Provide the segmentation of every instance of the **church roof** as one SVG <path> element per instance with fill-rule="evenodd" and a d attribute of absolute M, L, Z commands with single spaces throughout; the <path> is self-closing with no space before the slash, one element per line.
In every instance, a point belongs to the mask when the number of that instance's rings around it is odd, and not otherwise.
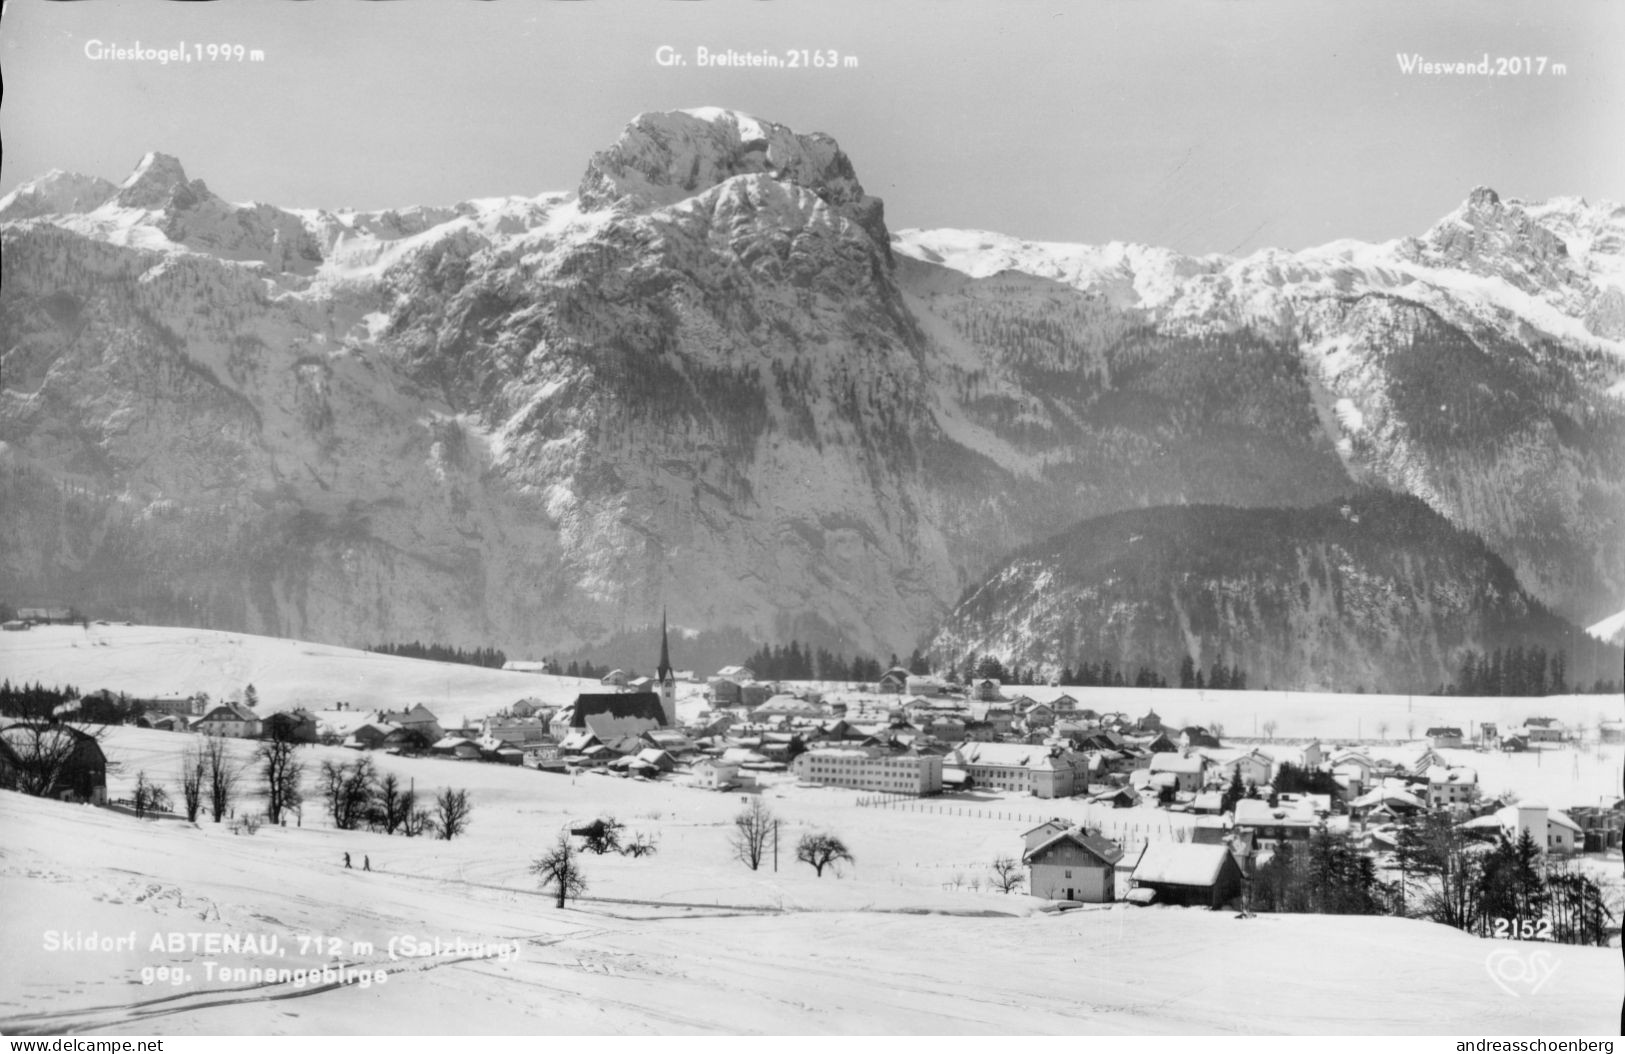
<path fill-rule="evenodd" d="M 569 708 L 568 727 L 578 729 L 587 727 L 586 719 L 590 716 L 604 715 L 615 718 L 638 717 L 652 718 L 659 724 L 664 725 L 664 713 L 659 696 L 651 692 L 615 692 L 611 693 L 580 693 Z"/>

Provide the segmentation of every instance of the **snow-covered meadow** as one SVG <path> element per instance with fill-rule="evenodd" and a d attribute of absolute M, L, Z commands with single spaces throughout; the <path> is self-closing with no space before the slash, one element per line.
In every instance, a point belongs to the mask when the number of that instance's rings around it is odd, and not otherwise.
<path fill-rule="evenodd" d="M 779 862 L 754 873 L 731 857 L 728 832 L 742 795 L 603 775 L 557 775 L 481 763 L 373 756 L 423 794 L 465 787 L 475 804 L 470 831 L 450 843 L 333 829 L 315 801 L 288 827 L 232 834 L 231 824 L 189 824 L 0 794 L 0 1032 L 151 1031 L 169 1033 L 478 1033 L 1236 1033 L 1515 1033 L 1612 1031 L 1624 989 L 1616 951 L 1483 941 L 1440 926 L 1399 919 L 1267 916 L 1119 905 L 1056 914 L 1034 899 L 990 890 L 988 866 L 997 855 L 1020 855 L 1022 832 L 1047 816 L 1085 817 L 1085 804 L 992 793 L 873 808 L 859 792 L 769 781 L 760 794 L 780 821 Z M 7 678 L 158 694 L 203 690 L 220 699 L 253 682 L 267 710 L 348 700 L 356 709 L 425 702 L 445 720 L 479 716 L 524 696 L 564 702 L 580 687 L 566 680 L 397 659 L 311 644 L 194 630 L 91 626 L 0 635 L 0 670 Z M 587 897 L 559 911 L 528 869 L 568 823 L 608 814 L 659 841 L 653 858 L 585 857 Z M 1362 705 L 1403 727 L 1406 700 L 1241 693 L 1237 701 L 1169 691 L 1151 704 L 1170 722 L 1215 713 L 1236 733 L 1253 706 L 1278 721 L 1277 736 L 1330 735 L 1317 710 Z M 1501 778 L 1560 804 L 1601 795 L 1620 756 L 1591 747 L 1516 758 L 1465 751 L 1491 791 Z M 111 797 L 127 795 L 139 772 L 173 786 L 190 735 L 116 727 L 106 737 Z M 792 857 L 796 839 L 814 829 L 841 835 L 856 861 L 820 878 Z M 221 967 L 300 970 L 327 962 L 335 942 L 352 984 L 222 974 Z M 1096 814 L 1126 839 L 1164 836 L 1179 820 L 1149 809 Z M 1535 956 L 1548 981 L 1536 990 L 1509 989 L 1491 956 Z M 259 948 L 167 950 L 174 933 L 252 936 Z M 1524 700 L 1509 708 L 1578 720 L 1604 700 Z M 1488 701 L 1430 700 L 1423 722 L 1460 722 Z M 339 747 L 304 747 L 307 770 L 356 755 Z M 111 950 L 73 951 L 62 946 L 92 933 Z M 1111 708 L 1143 713 L 1138 692 Z M 246 763 L 253 744 L 229 744 Z M 1582 780 L 1563 792 L 1576 763 Z"/>

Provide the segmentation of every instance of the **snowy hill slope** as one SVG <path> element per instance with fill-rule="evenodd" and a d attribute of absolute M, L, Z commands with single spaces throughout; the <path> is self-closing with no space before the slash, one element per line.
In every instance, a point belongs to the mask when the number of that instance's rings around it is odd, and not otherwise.
<path fill-rule="evenodd" d="M 606 779 L 552 777 L 494 766 L 387 759 L 424 786 L 470 785 L 475 803 L 474 827 L 453 843 L 330 830 L 316 823 L 233 836 L 226 825 L 140 822 L 127 815 L 0 794 L 0 824 L 8 831 L 0 887 L 12 910 L 0 917 L 0 1028 L 9 1034 L 154 1030 L 168 1034 L 409 1034 L 442 1029 L 453 1019 L 465 1033 L 940 1033 L 1231 1033 L 1243 1005 L 1249 1031 L 1309 1033 L 1607 1033 L 1621 994 L 1616 951 L 1488 942 L 1430 924 L 1392 919 L 1279 916 L 1241 920 L 1226 912 L 1125 906 L 1057 915 L 1031 914 L 1027 897 L 944 890 L 950 872 L 1018 840 L 1024 822 L 926 817 L 884 809 L 807 813 L 807 802 L 772 800 L 792 831 L 835 821 L 859 859 L 841 878 L 816 878 L 805 866 L 752 873 L 726 857 L 724 820 L 738 805 L 734 797 Z M 524 870 L 567 817 L 611 809 L 634 827 L 658 830 L 662 851 L 653 861 L 589 858 L 590 899 L 556 911 Z M 1486 971 L 1487 955 L 1540 951 L 1555 980 L 1537 992 L 1509 994 Z M 335 961 L 307 940 L 338 941 L 337 960 L 369 987 L 221 975 L 220 969 L 307 969 Z M 272 951 L 152 950 L 155 935 L 250 935 Z M 132 948 L 92 952 L 45 950 L 49 932 L 131 939 Z M 140 984 L 143 967 L 183 971 L 180 983 Z M 1337 946 L 1339 955 L 1303 956 L 1313 946 Z M 342 869 L 343 852 L 374 870 Z"/>
<path fill-rule="evenodd" d="M 254 684 L 263 714 L 293 709 L 330 710 L 340 701 L 352 710 L 403 709 L 422 701 L 444 723 L 482 717 L 529 697 L 550 706 L 564 705 L 584 690 L 596 690 L 599 682 L 397 657 L 301 641 L 192 628 L 93 625 L 85 631 L 76 626 L 41 627 L 0 637 L 0 674 L 14 683 L 72 684 L 84 693 L 106 688 L 138 697 L 187 696 L 204 691 L 214 700 L 241 699 L 245 686 Z"/>

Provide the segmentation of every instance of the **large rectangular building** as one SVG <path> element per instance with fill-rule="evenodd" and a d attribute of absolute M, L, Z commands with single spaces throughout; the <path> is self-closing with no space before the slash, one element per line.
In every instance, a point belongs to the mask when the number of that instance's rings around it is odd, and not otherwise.
<path fill-rule="evenodd" d="M 810 782 L 882 792 L 923 796 L 942 792 L 943 757 L 939 756 L 919 756 L 853 748 L 818 748 L 801 753 L 792 763 L 791 769 L 798 778 Z"/>

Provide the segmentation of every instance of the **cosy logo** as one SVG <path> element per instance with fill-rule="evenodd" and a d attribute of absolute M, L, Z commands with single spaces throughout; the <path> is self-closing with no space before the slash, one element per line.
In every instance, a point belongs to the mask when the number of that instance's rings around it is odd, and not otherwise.
<path fill-rule="evenodd" d="M 1490 953 L 1486 960 L 1486 968 L 1492 980 L 1506 993 L 1516 998 L 1537 993 L 1558 970 L 1559 964 L 1548 949 L 1523 950 L 1512 948 L 1501 948 Z"/>

